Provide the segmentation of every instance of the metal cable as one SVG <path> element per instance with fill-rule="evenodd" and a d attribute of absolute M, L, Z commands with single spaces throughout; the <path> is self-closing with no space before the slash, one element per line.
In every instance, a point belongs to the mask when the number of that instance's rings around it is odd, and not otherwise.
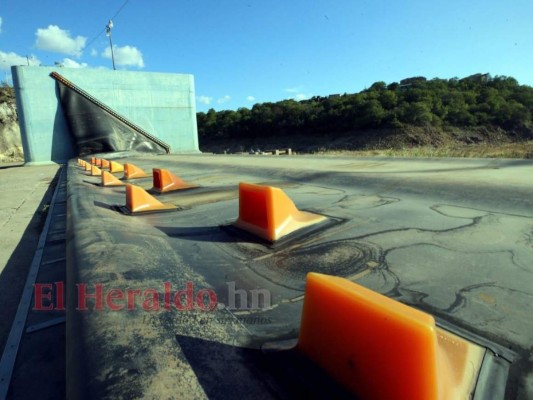
<path fill-rule="evenodd" d="M 104 28 L 92 39 L 86 44 L 85 44 L 81 50 L 82 51 L 83 51 L 96 40 L 107 30 Z M 111 20 L 115 19 L 121 12 L 127 4 L 128 4 L 129 0 L 126 0 L 119 9 L 110 19 Z"/>

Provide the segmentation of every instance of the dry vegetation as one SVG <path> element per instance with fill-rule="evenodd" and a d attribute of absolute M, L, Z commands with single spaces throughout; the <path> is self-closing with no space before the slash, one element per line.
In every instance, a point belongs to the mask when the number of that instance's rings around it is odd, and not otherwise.
<path fill-rule="evenodd" d="M 250 140 L 243 140 L 235 141 L 228 146 L 228 140 L 213 141 L 208 145 L 200 146 L 203 152 L 224 153 L 246 152 L 252 149 L 259 149 L 263 151 L 276 149 L 291 148 L 295 154 L 314 154 L 367 156 L 404 157 L 455 157 L 478 158 L 533 158 L 533 140 L 529 140 L 507 134 L 500 129 L 475 128 L 465 129 L 458 128 L 442 129 L 415 127 L 410 127 L 401 131 L 387 129 L 383 130 L 369 130 L 352 134 L 326 134 L 319 137 L 309 137 L 298 135 L 288 137 L 279 136 Z"/>
<path fill-rule="evenodd" d="M 330 150 L 316 151 L 315 154 L 320 154 L 350 156 L 362 156 L 405 157 L 420 157 L 424 158 L 443 157 L 484 158 L 522 158 L 524 159 L 533 158 L 533 140 L 521 143 L 491 144 L 479 144 L 467 145 L 463 144 L 447 145 L 438 147 L 426 146 L 420 146 L 408 148 L 391 149 L 357 150 Z"/>

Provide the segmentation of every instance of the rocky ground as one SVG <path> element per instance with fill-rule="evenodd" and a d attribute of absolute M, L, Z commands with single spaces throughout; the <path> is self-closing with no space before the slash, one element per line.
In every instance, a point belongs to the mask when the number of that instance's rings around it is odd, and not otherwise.
<path fill-rule="evenodd" d="M 2 87 L 0 94 L 0 162 L 5 163 L 19 162 L 24 160 L 20 131 L 17 116 L 16 105 L 15 103 L 13 89 L 9 87 Z"/>

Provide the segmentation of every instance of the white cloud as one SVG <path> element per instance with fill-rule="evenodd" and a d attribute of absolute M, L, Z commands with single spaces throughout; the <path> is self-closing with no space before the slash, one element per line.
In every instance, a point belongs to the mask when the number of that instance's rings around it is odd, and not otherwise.
<path fill-rule="evenodd" d="M 202 104 L 209 105 L 213 99 L 212 97 L 204 96 L 197 96 L 197 101 Z"/>
<path fill-rule="evenodd" d="M 223 97 L 218 99 L 217 102 L 218 104 L 222 104 L 227 102 L 231 100 L 231 96 L 227 95 L 223 96 Z"/>
<path fill-rule="evenodd" d="M 136 47 L 125 45 L 127 46 L 120 47 L 116 45 L 113 45 L 113 49 L 115 64 L 118 66 L 135 66 L 139 68 L 144 68 L 144 63 L 143 59 L 142 54 Z M 111 50 L 108 46 L 102 54 L 101 52 L 101 56 L 105 58 L 111 59 L 112 57 Z"/>
<path fill-rule="evenodd" d="M 29 57 L 19 55 L 13 52 L 7 53 L 0 51 L 0 70 L 9 70 L 11 66 L 28 65 L 28 57 L 29 59 L 29 64 L 33 66 L 40 65 L 40 60 L 33 55 Z"/>
<path fill-rule="evenodd" d="M 305 100 L 309 98 L 308 94 L 303 93 L 304 87 L 300 85 L 300 86 L 289 88 L 282 89 L 286 92 L 291 94 L 289 98 L 298 101 Z"/>
<path fill-rule="evenodd" d="M 90 55 L 94 57 L 96 57 L 98 54 L 97 50 L 94 48 L 92 48 L 90 52 Z"/>
<path fill-rule="evenodd" d="M 296 86 L 298 87 L 288 88 L 284 89 L 285 92 L 292 93 L 297 93 L 302 91 L 302 86 Z"/>
<path fill-rule="evenodd" d="M 37 38 L 36 39 L 35 45 L 38 49 L 53 52 L 79 57 L 81 56 L 84 47 L 87 40 L 86 37 L 79 36 L 72 38 L 69 31 L 61 29 L 56 25 L 50 25 L 45 29 L 37 29 L 35 34 Z"/>
<path fill-rule="evenodd" d="M 87 63 L 79 63 L 73 60 L 68 58 L 64 58 L 62 62 L 58 63 L 63 67 L 68 68 L 85 68 L 88 66 Z"/>
<path fill-rule="evenodd" d="M 255 97 L 253 96 L 247 96 L 246 100 L 250 102 L 254 102 L 255 101 Z"/>

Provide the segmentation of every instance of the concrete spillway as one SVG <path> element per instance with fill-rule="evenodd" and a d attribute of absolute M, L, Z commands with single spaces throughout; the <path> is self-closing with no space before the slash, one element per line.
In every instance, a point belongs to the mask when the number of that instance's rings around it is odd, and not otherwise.
<path fill-rule="evenodd" d="M 193 82 L 191 75 L 137 73 L 16 67 L 13 71 L 26 164 L 68 161 L 61 172 L 0 365 L 0 396 L 71 398 L 343 398 L 358 397 L 439 398 L 532 398 L 533 372 L 530 361 L 533 254 L 531 250 L 533 192 L 529 180 L 532 163 L 525 160 L 410 160 L 261 156 L 171 155 L 175 153 L 198 153 Z M 56 371 L 56 375 L 42 375 L 43 369 Z"/>
<path fill-rule="evenodd" d="M 68 397 L 107 398 L 167 397 L 172 398 L 299 397 L 350 396 L 303 357 L 291 352 L 270 351 L 298 337 L 308 271 L 343 277 L 436 317 L 438 325 L 482 346 L 484 365 L 477 380 L 476 397 L 526 398 L 531 395 L 533 372 L 528 363 L 533 327 L 529 317 L 533 294 L 531 280 L 533 255 L 529 241 L 533 217 L 533 189 L 529 184 L 530 160 L 405 160 L 302 157 L 224 156 L 132 156 L 101 154 L 120 164 L 133 163 L 148 176 L 129 181 L 149 191 L 154 185 L 152 168 L 170 170 L 195 188 L 154 195 L 161 203 L 175 205 L 176 211 L 129 216 L 119 211 L 126 203 L 124 186 L 101 187 L 101 176 L 92 176 L 71 159 L 67 168 L 67 299 L 67 373 L 66 388 Z M 274 246 L 228 228 L 239 216 L 238 183 L 242 181 L 280 187 L 299 209 L 328 218 L 336 222 Z M 166 309 L 164 297 L 180 292 L 179 308 L 173 300 Z M 157 308 L 154 302 L 155 292 L 161 299 Z M 217 305 L 211 308 L 214 293 Z"/>
<path fill-rule="evenodd" d="M 107 189 L 94 186 L 95 181 L 71 165 L 69 172 L 70 213 L 69 288 L 82 281 L 90 286 L 101 282 L 108 288 L 165 291 L 164 282 L 171 282 L 174 290 L 186 290 L 191 283 L 195 295 L 204 288 L 213 290 L 222 306 L 207 314 L 202 309 L 145 311 L 142 307 L 126 312 L 79 312 L 69 303 L 68 348 L 71 359 L 84 360 L 70 369 L 82 393 L 101 395 L 146 395 L 170 387 L 178 393 L 202 393 L 209 397 L 230 386 L 233 393 L 268 393 L 265 384 L 272 378 L 272 365 L 253 374 L 249 366 L 259 354 L 243 354 L 244 349 L 258 350 L 267 342 L 297 337 L 306 272 L 315 271 L 344 277 L 431 313 L 447 324 L 490 341 L 496 354 L 507 355 L 510 364 L 521 358 L 506 348 L 527 349 L 533 329 L 520 317 L 530 306 L 531 250 L 520 238 L 530 231 L 531 189 L 520 184 L 525 162 L 458 161 L 450 165 L 379 160 L 357 161 L 347 159 L 220 157 L 201 157 L 123 159 L 118 162 L 132 161 L 150 174 L 153 167 L 170 169 L 200 188 L 158 196 L 159 200 L 177 205 L 180 211 L 136 217 L 121 215 L 113 207 L 125 203 L 124 188 Z M 299 207 L 343 222 L 273 249 L 251 239 L 230 234 L 223 228 L 237 218 L 237 185 L 239 181 L 266 183 L 283 188 Z M 259 288 L 270 294 L 270 305 L 240 310 L 232 296 L 237 291 L 248 295 L 248 303 Z M 124 373 L 119 379 L 102 379 L 102 374 L 110 364 Z M 152 176 L 134 182 L 147 190 L 153 186 Z M 225 371 L 228 361 L 236 372 L 230 378 Z M 281 385 L 275 390 L 294 390 Z"/>

